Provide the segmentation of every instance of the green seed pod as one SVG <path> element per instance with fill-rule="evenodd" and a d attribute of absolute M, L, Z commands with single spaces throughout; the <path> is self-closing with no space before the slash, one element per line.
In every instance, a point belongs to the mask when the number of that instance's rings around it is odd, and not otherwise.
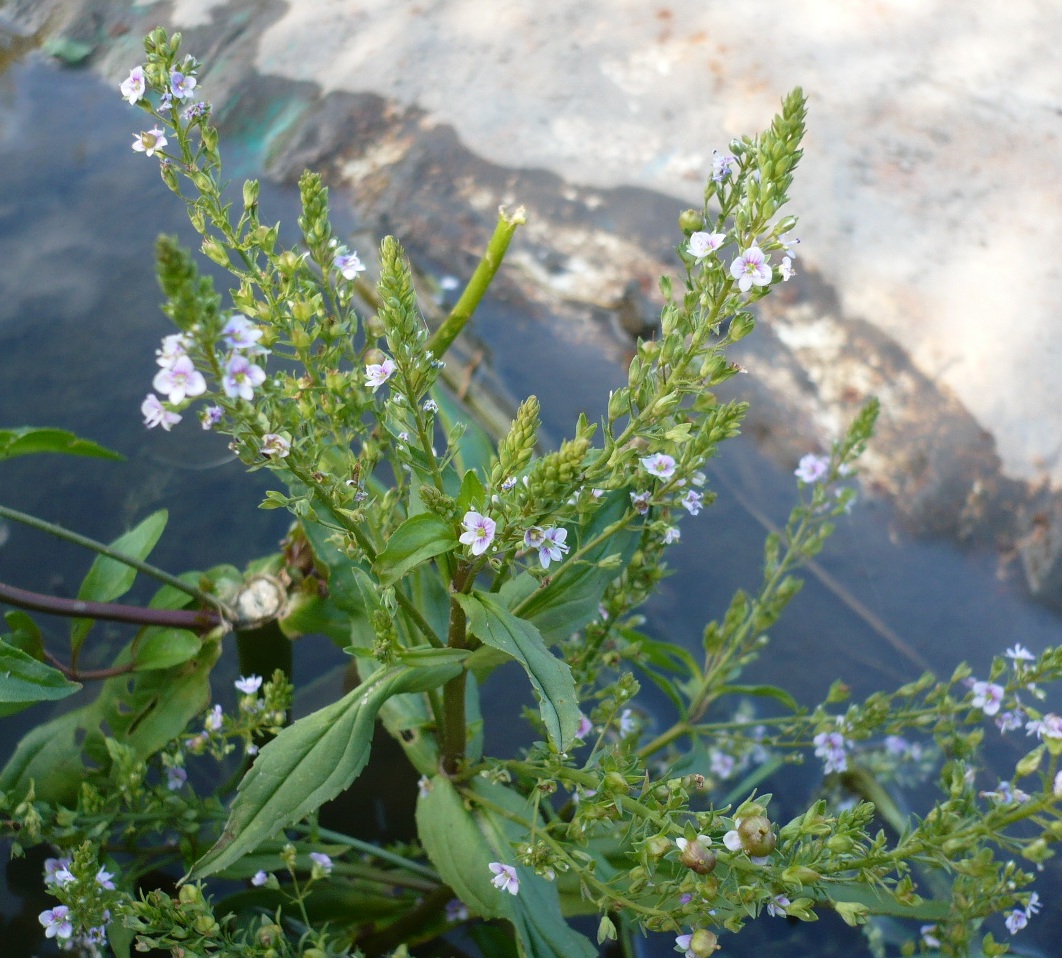
<path fill-rule="evenodd" d="M 687 842 L 681 853 L 680 860 L 683 865 L 699 875 L 706 875 L 713 871 L 716 866 L 716 856 L 704 845 L 700 839 L 696 839 Z"/>
<path fill-rule="evenodd" d="M 737 829 L 741 842 L 742 848 L 752 857 L 763 857 L 769 855 L 775 848 L 777 841 L 770 821 L 765 815 L 754 815 L 742 819 Z"/>
<path fill-rule="evenodd" d="M 690 940 L 688 951 L 694 954 L 698 958 L 706 958 L 712 954 L 719 948 L 717 936 L 712 932 L 706 929 L 698 929 L 693 932 Z"/>

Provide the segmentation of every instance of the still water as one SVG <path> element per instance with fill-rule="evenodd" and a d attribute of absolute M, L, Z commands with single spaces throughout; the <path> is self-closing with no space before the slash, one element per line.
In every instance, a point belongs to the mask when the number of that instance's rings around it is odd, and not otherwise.
<path fill-rule="evenodd" d="M 170 526 L 151 559 L 173 572 L 227 561 L 237 565 L 273 550 L 289 524 L 284 514 L 258 511 L 265 475 L 246 476 L 218 436 L 202 432 L 190 417 L 170 434 L 144 429 L 138 409 L 155 371 L 154 350 L 169 328 L 159 309 L 151 249 L 158 232 L 176 232 L 192 243 L 182 207 L 158 179 L 157 165 L 130 151 L 131 133 L 140 116 L 87 72 L 66 71 L 33 56 L 0 73 L 0 428 L 28 424 L 64 427 L 118 450 L 129 460 L 122 464 L 56 457 L 29 457 L 2 464 L 0 502 L 106 541 L 161 506 L 170 510 Z M 1019 641 L 1035 651 L 1059 641 L 1059 619 L 1026 599 L 1014 578 L 998 575 L 996 555 L 960 552 L 947 543 L 913 541 L 894 529 L 887 504 L 862 500 L 819 559 L 823 575 L 810 575 L 805 589 L 773 634 L 774 642 L 749 679 L 786 685 L 802 702 L 815 703 L 835 677 L 845 680 L 858 696 L 908 680 L 928 666 L 945 674 L 963 657 L 982 675 L 992 655 Z M 651 632 L 697 647 L 705 619 L 720 615 L 735 587 L 756 587 L 766 522 L 782 523 L 796 491 L 790 470 L 767 461 L 749 441 L 737 440 L 710 467 L 710 483 L 720 495 L 715 507 L 686 522 L 670 563 L 675 571 L 649 609 Z M 540 394 L 545 428 L 556 438 L 568 433 L 578 411 L 600 416 L 607 391 L 625 375 L 596 343 L 569 341 L 551 318 L 524 306 L 490 300 L 476 321 L 494 367 L 514 395 Z M 77 550 L 19 526 L 0 525 L 0 581 L 39 591 L 72 596 L 91 559 Z M 37 897 L 23 868 L 9 871 L 9 893 L 1 898 L 5 957 L 35 954 L 36 913 L 50 901 Z M 725 944 L 728 955 L 769 953 L 794 958 L 809 946 L 784 921 L 767 919 Z M 857 936 L 824 921 L 816 928 L 815 955 L 864 952 Z M 263 185 L 263 219 L 294 224 L 298 199 L 293 190 Z M 295 666 L 315 675 L 341 660 L 326 643 L 306 639 Z M 1062 936 L 1062 910 L 1049 910 L 1030 928 L 1028 942 Z M 484 690 L 484 709 L 511 707 L 512 691 L 498 682 Z M 332 221 L 344 231 L 357 225 L 353 213 L 337 209 Z M 392 831 L 387 807 L 375 808 L 382 832 Z M 671 954 L 670 939 L 649 946 L 653 954 Z"/>

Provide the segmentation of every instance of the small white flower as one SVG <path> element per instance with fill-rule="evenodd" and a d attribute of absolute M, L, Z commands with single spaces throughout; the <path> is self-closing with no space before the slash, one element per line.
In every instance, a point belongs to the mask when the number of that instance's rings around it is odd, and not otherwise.
<path fill-rule="evenodd" d="M 550 527 L 542 531 L 542 540 L 538 547 L 539 557 L 542 568 L 546 570 L 551 562 L 559 562 L 569 550 L 569 546 L 565 542 L 567 534 L 567 530 L 561 527 Z"/>
<path fill-rule="evenodd" d="M 291 443 L 287 438 L 281 435 L 272 433 L 268 433 L 263 436 L 260 451 L 262 455 L 268 458 L 282 458 L 287 457 L 290 453 Z"/>
<path fill-rule="evenodd" d="M 703 507 L 703 494 L 691 489 L 681 498 L 681 503 L 691 516 L 697 516 Z"/>
<path fill-rule="evenodd" d="M 134 151 L 141 152 L 150 157 L 167 146 L 168 141 L 160 127 L 155 127 L 150 130 L 137 134 L 133 134 L 134 140 L 132 147 Z"/>
<path fill-rule="evenodd" d="M 472 554 L 476 556 L 482 555 L 493 541 L 496 531 L 496 525 L 495 521 L 484 515 L 471 510 L 465 513 L 462 524 L 465 530 L 458 540 L 463 544 L 470 545 Z"/>
<path fill-rule="evenodd" d="M 786 282 L 795 274 L 790 257 L 786 256 L 782 260 L 779 270 L 782 281 Z"/>
<path fill-rule="evenodd" d="M 494 875 L 491 881 L 494 886 L 500 890 L 506 891 L 515 896 L 519 891 L 519 879 L 515 867 L 510 865 L 497 862 L 491 862 L 488 867 Z"/>
<path fill-rule="evenodd" d="M 195 397 L 205 392 L 207 387 L 204 377 L 194 366 L 191 359 L 185 354 L 175 358 L 171 366 L 162 367 L 154 377 L 152 385 L 158 392 L 166 394 L 169 402 L 179 404 L 187 397 Z"/>
<path fill-rule="evenodd" d="M 40 913 L 39 920 L 44 927 L 46 938 L 56 938 L 60 940 L 65 940 L 71 938 L 73 931 L 73 926 L 69 919 L 69 907 L 64 905 L 58 905 L 53 908 Z"/>
<path fill-rule="evenodd" d="M 309 856 L 314 865 L 314 871 L 319 871 L 325 875 L 330 874 L 333 868 L 333 863 L 331 859 L 327 854 L 315 852 L 311 852 Z"/>
<path fill-rule="evenodd" d="M 144 95 L 146 88 L 146 79 L 143 67 L 139 65 L 131 70 L 129 77 L 120 84 L 120 91 L 122 95 L 131 105 L 135 105 Z"/>
<path fill-rule="evenodd" d="M 370 386 L 374 394 L 393 374 L 397 368 L 396 364 L 392 358 L 385 358 L 381 363 L 375 364 L 366 364 L 365 370 L 366 374 L 365 385 Z"/>
<path fill-rule="evenodd" d="M 698 260 L 702 259 L 719 249 L 725 241 L 726 237 L 725 233 L 711 233 L 704 231 L 699 231 L 691 234 L 688 245 L 688 252 Z"/>
<path fill-rule="evenodd" d="M 158 397 L 153 393 L 149 393 L 141 405 L 141 412 L 144 417 L 144 423 L 149 429 L 161 425 L 164 431 L 169 431 L 173 426 L 181 421 L 182 416 L 165 408 Z"/>
<path fill-rule="evenodd" d="M 1005 656 L 1010 659 L 1016 664 L 1021 661 L 1034 661 L 1035 657 L 1030 651 L 1020 644 L 1016 644 L 1012 649 L 1006 649 Z"/>
<path fill-rule="evenodd" d="M 247 677 L 241 677 L 233 683 L 237 690 L 245 694 L 250 695 L 256 694 L 263 682 L 263 677 L 256 675 L 252 675 Z"/>
<path fill-rule="evenodd" d="M 337 254 L 334 258 L 333 264 L 345 279 L 350 280 L 356 279 L 357 274 L 367 269 L 356 252 L 343 252 Z"/>
<path fill-rule="evenodd" d="M 675 526 L 668 526 L 664 531 L 662 538 L 663 545 L 668 545 L 680 540 L 681 536 L 681 532 L 679 528 Z"/>
<path fill-rule="evenodd" d="M 973 707 L 982 709 L 985 715 L 990 716 L 994 715 L 999 711 L 1003 696 L 1005 691 L 1003 687 L 997 684 L 983 681 L 975 681 L 972 686 L 973 698 L 971 703 Z"/>
<path fill-rule="evenodd" d="M 738 287 L 741 292 L 746 292 L 753 286 L 762 287 L 770 284 L 772 277 L 772 272 L 768 264 L 769 259 L 758 246 L 752 246 L 735 259 L 730 268 L 731 275 L 738 280 Z"/>
<path fill-rule="evenodd" d="M 257 887 L 263 887 L 268 881 L 269 875 L 263 870 L 258 870 L 251 879 L 251 884 Z"/>
<path fill-rule="evenodd" d="M 1005 920 L 1005 924 L 1010 934 L 1013 935 L 1027 926 L 1028 922 L 1028 918 L 1024 911 L 1016 909 L 1009 913 Z"/>
<path fill-rule="evenodd" d="M 664 453 L 657 453 L 651 456 L 640 459 L 643 468 L 652 475 L 657 477 L 666 479 L 671 477 L 675 473 L 676 464 L 673 457 Z"/>
<path fill-rule="evenodd" d="M 804 455 L 800 460 L 797 469 L 793 472 L 802 482 L 810 484 L 818 481 L 828 474 L 830 461 L 828 456 L 821 456 L 809 453 Z"/>

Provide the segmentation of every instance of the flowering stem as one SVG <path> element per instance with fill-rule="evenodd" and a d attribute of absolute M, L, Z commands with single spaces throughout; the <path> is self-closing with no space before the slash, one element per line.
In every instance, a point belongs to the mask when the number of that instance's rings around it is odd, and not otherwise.
<path fill-rule="evenodd" d="M 526 222 L 525 209 L 519 206 L 511 217 L 503 207 L 499 211 L 498 224 L 482 258 L 459 299 L 447 317 L 429 338 L 426 347 L 437 359 L 442 357 L 470 319 L 490 285 L 503 259 L 516 228 Z"/>
<path fill-rule="evenodd" d="M 230 622 L 236 621 L 237 617 L 217 596 L 210 594 L 157 567 L 116 550 L 109 546 L 36 517 L 5 506 L 0 505 L 0 518 L 10 519 L 51 534 L 61 539 L 91 550 L 129 566 L 182 592 L 217 610 L 221 621 Z"/>
<path fill-rule="evenodd" d="M 465 702 L 467 679 L 467 672 L 463 670 L 443 686 L 443 714 L 442 769 L 448 774 L 454 774 L 465 755 L 467 731 Z M 457 598 L 467 584 L 474 580 L 474 570 L 465 563 L 461 563 L 453 579 L 448 640 L 448 648 L 467 648 L 467 623 L 465 613 Z"/>

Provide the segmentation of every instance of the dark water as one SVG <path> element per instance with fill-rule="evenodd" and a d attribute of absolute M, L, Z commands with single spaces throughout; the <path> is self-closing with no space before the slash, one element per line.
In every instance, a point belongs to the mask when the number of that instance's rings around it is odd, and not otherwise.
<path fill-rule="evenodd" d="M 286 515 L 256 509 L 266 480 L 229 461 L 223 438 L 202 432 L 189 417 L 171 433 L 144 430 L 138 408 L 155 371 L 154 350 L 169 328 L 159 309 L 151 252 L 158 232 L 175 232 L 192 241 L 181 206 L 158 179 L 157 164 L 128 148 L 141 115 L 93 77 L 30 58 L 0 75 L 0 428 L 26 424 L 63 426 L 118 450 L 129 458 L 122 464 L 55 457 L 27 457 L 0 466 L 0 501 L 106 541 L 159 507 L 170 509 L 170 526 L 151 559 L 172 572 L 227 561 L 237 565 L 272 550 L 288 525 Z M 1017 641 L 1036 651 L 1059 640 L 1059 619 L 1026 599 L 1013 578 L 998 576 L 996 555 L 961 552 L 947 544 L 913 541 L 892 529 L 889 507 L 862 501 L 819 559 L 826 578 L 811 576 L 749 680 L 783 684 L 805 703 L 818 701 L 834 678 L 844 679 L 858 696 L 905 681 L 929 667 L 946 674 L 963 657 L 984 675 L 991 657 Z M 705 620 L 720 615 L 734 589 L 758 584 L 765 519 L 783 523 L 796 490 L 792 474 L 765 459 L 750 442 L 738 440 L 708 470 L 718 505 L 683 524 L 683 540 L 671 552 L 672 575 L 650 607 L 650 631 L 696 649 Z M 556 437 L 566 435 L 580 409 L 595 419 L 624 373 L 593 341 L 572 341 L 552 318 L 509 303 L 490 301 L 477 319 L 477 331 L 489 345 L 493 364 L 514 395 L 539 394 L 546 428 Z M 35 532 L 14 525 L 0 528 L 0 581 L 61 595 L 73 595 L 92 557 Z M 4 955 L 19 956 L 17 933 L 36 934 L 35 916 L 49 901 L 30 896 L 36 862 L 9 870 L 9 894 L 0 900 L 6 925 Z M 782 920 L 767 920 L 725 944 L 728 954 L 802 955 L 808 947 Z M 848 931 L 823 921 L 815 928 L 815 954 L 864 951 Z M 297 209 L 294 191 L 263 186 L 263 218 L 293 224 Z M 326 644 L 308 641 L 300 662 L 308 675 L 338 661 Z M 1026 941 L 1062 932 L 1058 910 L 1037 917 Z M 511 690 L 498 682 L 484 691 L 486 710 L 511 707 Z M 652 953 L 670 954 L 670 940 L 653 942 Z M 338 210 L 333 221 L 349 228 L 354 216 Z M 861 606 L 885 626 L 877 629 Z"/>

